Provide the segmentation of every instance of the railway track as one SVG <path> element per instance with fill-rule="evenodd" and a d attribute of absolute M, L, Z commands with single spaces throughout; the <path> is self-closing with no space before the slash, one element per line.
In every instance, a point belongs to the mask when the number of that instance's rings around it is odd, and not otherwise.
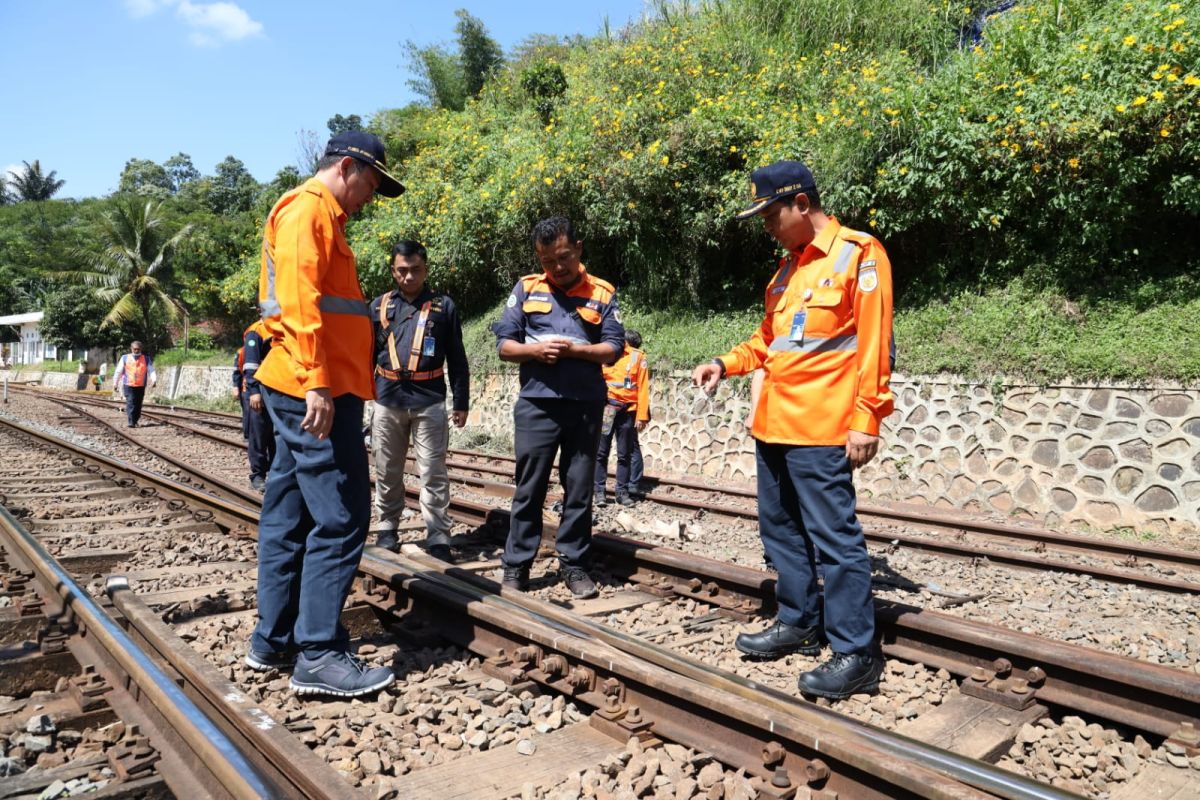
<path fill-rule="evenodd" d="M 524 596 L 496 595 L 495 583 L 474 573 L 488 570 L 486 562 L 446 572 L 443 565 L 414 554 L 391 559 L 377 550 L 365 561 L 354 607 L 375 609 L 374 613 L 404 608 L 405 623 L 399 625 L 415 637 L 449 636 L 485 658 L 479 670 L 519 687 L 531 681 L 604 712 L 613 694 L 588 695 L 608 679 L 623 680 L 612 674 L 587 682 L 588 691 L 563 691 L 576 684 L 584 685 L 585 673 L 574 670 L 584 666 L 594 677 L 605 673 L 597 670 L 612 653 L 588 654 L 586 643 L 616 635 L 613 647 L 648 647 L 644 642 L 663 637 L 662 631 L 647 630 L 645 636 L 630 642 L 613 632 L 594 627 L 583 618 Z M 1046 712 L 1037 708 L 1043 701 L 1061 715 L 1063 709 L 1077 709 L 1094 719 L 1117 719 L 1122 724 L 1131 724 L 1148 734 L 1175 735 L 1174 748 L 1188 748 L 1188 725 L 1196 722 L 1196 699 L 1194 681 L 1175 670 L 1146 671 L 1130 660 L 1106 662 L 1092 658 L 1083 648 L 1064 651 L 1061 662 L 1050 663 L 1038 642 L 1030 642 L 1033 661 L 1011 658 L 1019 638 L 992 631 L 993 651 L 977 649 L 981 645 L 959 645 L 966 654 L 947 655 L 953 650 L 938 638 L 951 636 L 931 621 L 931 612 L 903 610 L 896 616 L 909 621 L 922 620 L 914 626 L 892 630 L 919 631 L 885 636 L 890 658 L 902 658 L 906 647 L 911 653 L 906 660 L 967 677 L 953 702 L 959 709 L 943 716 L 974 714 L 979 718 L 1006 719 L 1010 728 L 1024 711 L 1033 721 Z M 606 554 L 607 583 L 620 588 L 602 598 L 609 618 L 656 604 L 683 603 L 692 617 L 679 624 L 686 638 L 709 637 L 732 619 L 769 609 L 770 575 L 714 562 L 707 565 L 694 557 L 611 537 L 598 537 L 598 545 Z M 613 714 L 625 721 L 634 705 L 638 710 L 632 718 L 646 720 L 647 742 L 657 737 L 686 739 L 685 733 L 692 728 L 709 731 L 710 743 L 691 740 L 690 747 L 716 756 L 729 764 L 741 764 L 747 775 L 756 775 L 761 782 L 786 778 L 790 786 L 828 792 L 844 778 L 809 781 L 812 776 L 826 773 L 853 775 L 853 764 L 823 762 L 814 767 L 811 751 L 805 750 L 803 741 L 776 742 L 788 755 L 773 765 L 778 750 L 759 738 L 756 752 L 753 735 L 740 740 L 740 751 L 725 743 L 728 755 L 716 746 L 735 737 L 724 729 L 713 735 L 710 720 L 675 716 L 666 698 L 677 696 L 677 690 L 659 685 L 656 694 L 646 687 L 622 694 L 627 698 Z M 808 704 L 798 704 L 791 695 L 741 677 L 725 675 L 722 679 L 743 688 L 740 705 L 750 701 L 745 694 L 773 700 L 755 711 L 763 719 L 783 719 L 780 714 L 815 708 Z M 212 496 L 203 477 L 192 482 L 206 488 L 199 493 L 204 505 L 214 502 L 216 507 L 196 510 L 210 515 L 227 530 L 244 532 L 253 524 L 240 503 Z M 489 607 L 495 615 L 452 625 L 422 626 L 416 623 L 422 613 L 432 618 L 445 618 L 435 600 L 453 595 L 452 589 L 459 592 L 456 602 L 466 608 Z M 497 620 L 511 617 L 528 602 L 527 612 L 549 627 L 539 639 L 521 638 L 512 629 L 502 634 L 494 630 Z M 484 505 L 456 503 L 455 511 L 492 531 L 503 525 L 502 517 Z M 990 750 L 1007 750 L 1013 738 L 975 732 L 976 743 L 991 739 Z M 883 794 L 850 781 L 843 796 L 936 796 Z M 938 740 L 937 727 L 951 724 L 932 715 L 926 721 L 925 739 Z M 171 502 L 196 505 L 201 499 L 182 500 L 168 484 L 155 489 Z M 555 647 L 564 630 L 571 631 L 575 649 Z M 215 597 L 211 586 L 208 595 L 192 596 L 191 605 L 201 608 Z M 722 671 L 694 662 L 690 666 L 698 677 Z M 1093 680 L 1075 685 L 1076 677 L 1064 675 L 1074 663 L 1076 673 Z M 1122 692 L 1116 686 L 1137 675 L 1124 691 L 1125 699 L 1111 701 Z M 656 656 L 674 664 L 678 657 L 668 650 Z M 102 475 L 117 468 L 89 462 Z M 964 709 L 976 699 L 986 704 L 969 712 Z M 1106 697 L 1107 710 L 1099 708 L 1097 697 Z M 243 588 L 231 593 L 226 585 L 224 595 L 247 593 Z M 831 722 L 808 720 L 825 729 Z M 198 615 L 194 608 L 186 616 L 191 620 Z M 681 732 L 666 736 L 677 724 Z M 553 593 L 550 586 L 535 594 Z M 138 475 L 138 480 L 151 481 L 149 476 Z M 970 694 L 974 683 L 981 691 Z M 893 785 L 886 792 L 901 791 Z M 116 480 L 131 480 L 128 474 Z M 1147 693 L 1156 697 L 1147 703 Z M 1153 672 L 1158 678 L 1143 677 Z M 74 454 L 72 460 L 86 457 Z"/>

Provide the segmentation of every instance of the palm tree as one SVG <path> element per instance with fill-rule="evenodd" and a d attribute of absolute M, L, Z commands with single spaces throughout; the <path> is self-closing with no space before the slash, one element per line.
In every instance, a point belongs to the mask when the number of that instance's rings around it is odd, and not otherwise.
<path fill-rule="evenodd" d="M 58 276 L 96 287 L 96 296 L 111 306 L 102 323 L 102 327 L 130 322 L 140 329 L 141 335 L 148 343 L 156 340 L 152 322 L 154 312 L 158 310 L 169 323 L 178 319 L 180 304 L 166 293 L 165 286 L 170 276 L 171 259 L 177 247 L 191 233 L 192 225 L 187 225 L 169 237 L 163 229 L 164 219 L 160 214 L 161 204 L 132 197 L 114 199 L 112 210 L 103 216 L 101 237 L 104 247 L 99 256 L 84 256 L 87 267 Z"/>
<path fill-rule="evenodd" d="M 24 201 L 31 201 L 38 202 L 51 199 L 61 188 L 65 184 L 65 180 L 56 180 L 57 171 L 52 171 L 48 174 L 43 174 L 39 159 L 35 159 L 32 163 L 22 161 L 26 168 L 22 173 L 10 172 L 9 180 L 13 197 L 19 202 Z"/>

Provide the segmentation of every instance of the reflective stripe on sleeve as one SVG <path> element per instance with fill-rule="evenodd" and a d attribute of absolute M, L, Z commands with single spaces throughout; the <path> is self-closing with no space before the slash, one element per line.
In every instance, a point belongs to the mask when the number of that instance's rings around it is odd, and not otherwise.
<path fill-rule="evenodd" d="M 323 312 L 344 314 L 370 317 L 368 304 L 361 299 L 328 295 L 322 295 L 317 306 Z"/>
<path fill-rule="evenodd" d="M 242 365 L 243 370 L 255 369 L 256 370 L 259 366 L 259 362 L 247 362 Z"/>
<path fill-rule="evenodd" d="M 267 269 L 267 290 L 266 297 L 260 301 L 260 311 L 263 318 L 282 315 L 282 310 L 276 298 L 275 275 L 275 264 L 268 241 L 264 239 L 263 248 Z"/>
<path fill-rule="evenodd" d="M 804 353 L 815 353 L 857 351 L 857 334 L 850 334 L 826 338 L 807 337 L 801 342 L 797 343 L 783 337 L 775 338 L 768 349 L 777 352 Z"/>
<path fill-rule="evenodd" d="M 846 272 L 850 261 L 857 247 L 856 243 L 845 241 L 834 265 L 833 272 L 837 274 Z"/>

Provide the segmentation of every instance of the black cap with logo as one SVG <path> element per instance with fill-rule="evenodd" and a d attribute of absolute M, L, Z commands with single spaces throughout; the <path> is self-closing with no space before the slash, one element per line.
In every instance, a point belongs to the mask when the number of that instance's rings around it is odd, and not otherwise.
<path fill-rule="evenodd" d="M 347 131 L 334 136 L 328 141 L 324 156 L 348 156 L 374 167 L 380 175 L 381 180 L 377 193 L 390 198 L 396 198 L 405 191 L 405 187 L 394 177 L 386 171 L 386 155 L 383 143 L 378 136 L 362 131 Z"/>
<path fill-rule="evenodd" d="M 751 189 L 752 205 L 736 215 L 736 219 L 746 219 L 757 214 L 776 201 L 802 192 L 811 192 L 817 189 L 812 173 L 804 163 L 797 161 L 783 160 L 753 171 L 751 175 Z"/>

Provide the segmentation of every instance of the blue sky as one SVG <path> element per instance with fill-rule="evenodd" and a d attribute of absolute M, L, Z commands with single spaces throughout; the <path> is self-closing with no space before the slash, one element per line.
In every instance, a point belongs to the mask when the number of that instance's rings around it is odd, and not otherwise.
<path fill-rule="evenodd" d="M 114 190 L 126 160 L 136 157 L 161 162 L 178 152 L 188 153 L 199 170 L 208 175 L 227 154 L 240 158 L 259 181 L 270 180 L 281 167 L 297 163 L 301 129 L 327 136 L 326 120 L 335 114 L 368 116 L 379 109 L 398 107 L 416 99 L 406 83 L 410 75 L 401 44 L 409 39 L 424 44 L 453 41 L 454 9 L 463 7 L 481 20 L 506 51 L 532 33 L 595 35 L 608 19 L 614 31 L 642 13 L 643 0 L 535 0 L 434 3 L 362 0 L 341 5 L 308 0 L 212 2 L 205 0 L 53 0 L 48 4 L 0 0 L 0 28 L 6 32 L 0 54 L 0 109 L 0 171 L 34 159 L 66 181 L 59 197 L 101 196 Z"/>

